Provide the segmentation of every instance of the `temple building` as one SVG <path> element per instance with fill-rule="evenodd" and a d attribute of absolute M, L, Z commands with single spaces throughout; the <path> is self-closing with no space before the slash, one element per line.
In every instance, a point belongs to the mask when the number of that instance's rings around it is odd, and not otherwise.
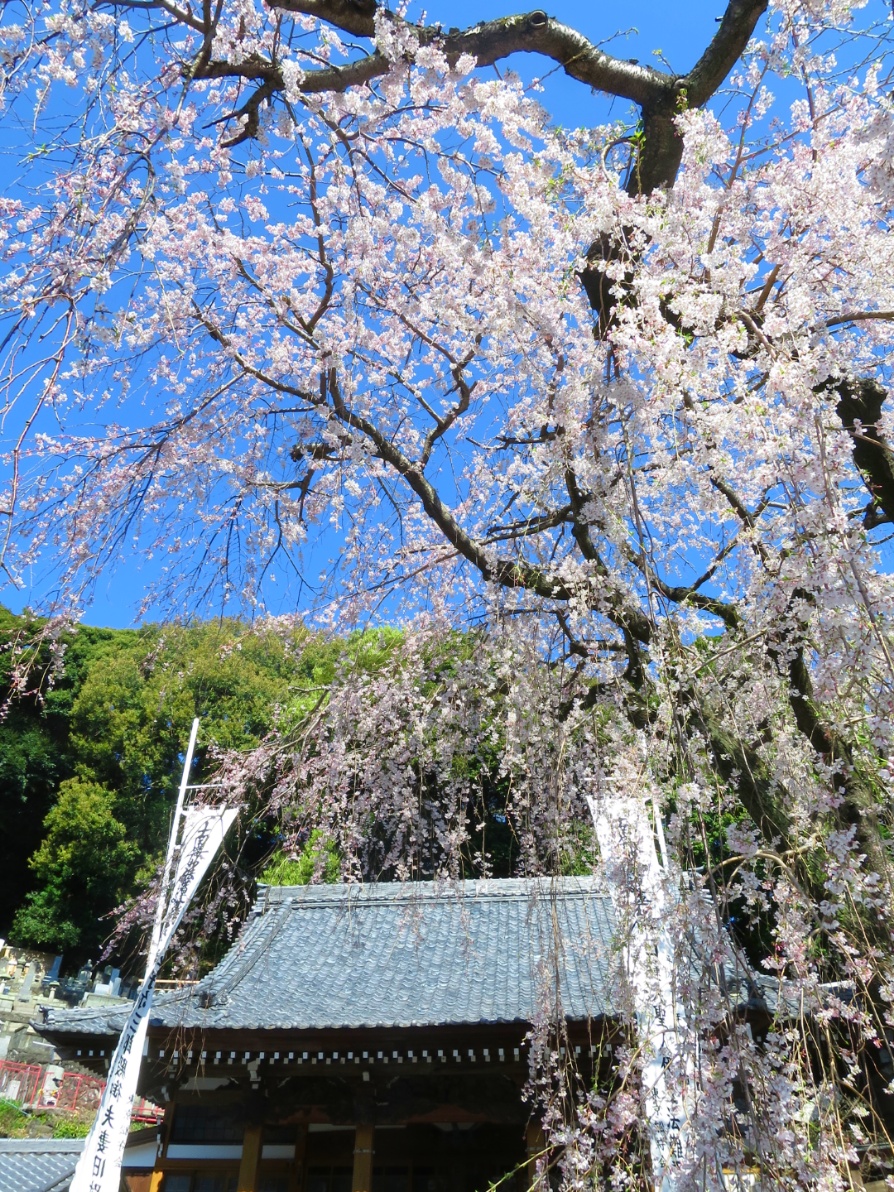
<path fill-rule="evenodd" d="M 536 1158 L 543 1150 L 543 1133 L 524 1091 L 531 1077 L 531 1024 L 551 1033 L 551 1042 L 586 1085 L 610 1072 L 615 1018 L 611 1006 L 618 973 L 612 904 L 591 878 L 552 879 L 262 888 L 250 917 L 223 961 L 199 983 L 156 997 L 138 1091 L 167 1108 L 153 1163 L 126 1171 L 129 1192 L 482 1192 L 496 1184 L 510 1192 L 530 1188 Z M 55 1011 L 41 1029 L 63 1055 L 104 1072 L 124 1023 L 122 1010 Z"/>

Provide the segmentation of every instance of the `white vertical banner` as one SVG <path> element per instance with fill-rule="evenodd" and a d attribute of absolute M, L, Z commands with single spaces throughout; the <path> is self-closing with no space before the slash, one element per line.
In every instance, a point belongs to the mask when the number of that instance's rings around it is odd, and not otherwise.
<path fill-rule="evenodd" d="M 121 1167 L 130 1124 L 156 979 L 171 941 L 196 890 L 237 814 L 234 808 L 189 808 L 182 816 L 182 837 L 170 891 L 158 920 L 161 929 L 156 931 L 144 979 L 110 1063 L 108 1078 L 96 1117 L 75 1171 L 69 1192 L 119 1192 Z"/>
<path fill-rule="evenodd" d="M 677 1192 L 689 1165 L 692 1122 L 695 1108 L 694 1059 L 684 1045 L 685 1020 L 674 994 L 675 949 L 668 928 L 668 900 L 665 885 L 665 874 L 659 862 L 645 799 L 607 795 L 600 799 L 587 797 L 611 895 L 623 936 L 625 974 L 633 997 L 639 1047 L 643 1055 L 642 1086 L 654 1184 L 658 1192 Z"/>

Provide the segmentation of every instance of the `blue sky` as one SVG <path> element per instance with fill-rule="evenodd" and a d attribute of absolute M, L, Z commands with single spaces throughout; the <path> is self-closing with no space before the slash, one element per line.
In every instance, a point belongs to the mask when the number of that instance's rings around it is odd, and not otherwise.
<path fill-rule="evenodd" d="M 689 0 L 682 6 L 656 0 L 630 0 L 622 6 L 587 4 L 574 0 L 557 0 L 549 6 L 550 14 L 582 31 L 589 39 L 619 57 L 631 58 L 682 74 L 693 65 L 717 29 L 716 19 L 724 9 L 724 0 Z M 526 79 L 550 71 L 540 98 L 558 124 L 578 126 L 602 122 L 610 115 L 607 100 L 568 78 L 537 57 L 520 55 L 511 65 Z M 135 610 L 149 578 L 150 565 L 135 559 L 100 579 L 85 617 L 88 623 L 122 627 L 133 624 Z M 454 0 L 448 3 L 430 0 L 427 7 L 428 20 L 459 27 L 522 10 L 503 0 Z M 48 590 L 46 574 L 35 574 L 33 589 L 18 592 L 10 588 L 0 589 L 0 599 L 18 611 L 27 604 L 39 607 Z M 296 612 L 297 594 L 285 590 L 280 612 Z M 629 110 L 625 101 L 616 101 L 611 114 L 622 118 Z"/>

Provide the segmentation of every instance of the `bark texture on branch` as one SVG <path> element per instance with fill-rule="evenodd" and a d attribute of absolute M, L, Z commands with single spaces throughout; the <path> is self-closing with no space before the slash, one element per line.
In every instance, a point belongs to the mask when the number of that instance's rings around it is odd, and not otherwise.
<path fill-rule="evenodd" d="M 479 23 L 464 29 L 444 29 L 439 25 L 419 27 L 388 13 L 390 19 L 412 30 L 421 45 L 439 44 L 450 62 L 465 54 L 475 57 L 480 67 L 491 65 L 515 53 L 536 53 L 559 64 L 569 76 L 594 88 L 643 105 L 674 97 L 677 92 L 676 79 L 671 75 L 605 54 L 574 29 L 550 17 L 542 9 Z M 274 7 L 298 14 L 315 16 L 343 31 L 369 38 L 374 38 L 376 6 L 365 3 L 353 4 L 346 0 L 278 0 Z M 366 70 L 372 70 L 375 62 L 374 74 L 384 73 L 391 65 L 381 55 L 373 54 L 351 66 L 367 63 Z M 329 89 L 339 90 L 338 80 L 346 75 L 323 70 L 318 75 L 333 82 Z M 315 72 L 307 76 L 306 84 L 309 90 L 321 91 Z M 350 67 L 337 69 L 350 72 Z"/>
<path fill-rule="evenodd" d="M 472 55 L 480 66 L 490 66 L 516 53 L 537 54 L 558 64 L 569 77 L 607 94 L 632 101 L 640 108 L 643 130 L 636 169 L 632 171 L 628 189 L 646 195 L 657 187 L 672 186 L 680 163 L 682 146 L 674 125 L 675 117 L 684 106 L 701 106 L 711 98 L 742 53 L 761 15 L 766 11 L 768 0 L 730 0 L 713 39 L 688 75 L 677 76 L 605 53 L 579 32 L 539 10 L 478 23 L 466 29 L 443 29 L 439 24 L 420 28 L 388 12 L 388 19 L 411 28 L 421 47 L 437 43 L 452 63 L 463 55 Z M 312 16 L 352 36 L 374 39 L 378 6 L 371 0 L 276 0 L 271 6 L 283 12 Z M 345 65 L 325 67 L 308 73 L 299 86 L 306 94 L 318 94 L 367 84 L 392 68 L 388 59 L 376 50 Z M 241 77 L 260 81 L 265 87 L 260 103 L 285 86 L 277 62 L 250 55 L 243 62 L 211 61 L 195 64 L 194 77 Z M 257 110 L 250 98 L 238 114 Z"/>
<path fill-rule="evenodd" d="M 836 409 L 843 426 L 853 439 L 853 459 L 864 480 L 872 500 L 866 511 L 864 524 L 868 530 L 881 523 L 894 521 L 894 454 L 888 441 L 879 428 L 883 404 L 888 395 L 884 388 L 870 378 L 837 381 L 833 387 L 839 398 Z"/>

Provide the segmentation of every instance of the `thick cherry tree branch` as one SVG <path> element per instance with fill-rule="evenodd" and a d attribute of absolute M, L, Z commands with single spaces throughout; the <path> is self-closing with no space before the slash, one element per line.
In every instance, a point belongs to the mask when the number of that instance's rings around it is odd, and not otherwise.
<path fill-rule="evenodd" d="M 477 24 L 467 29 L 444 31 L 440 26 L 418 27 L 391 15 L 389 19 L 407 26 L 421 47 L 438 44 L 451 64 L 466 54 L 475 58 L 479 66 L 490 66 L 516 53 L 536 53 L 559 64 L 569 76 L 597 90 L 628 99 L 641 107 L 672 103 L 680 90 L 674 77 L 657 70 L 621 60 L 601 51 L 576 31 L 538 10 Z M 348 63 L 308 71 L 298 86 L 310 95 L 330 91 L 341 92 L 384 75 L 394 64 L 377 50 Z M 277 62 L 252 53 L 241 60 L 215 60 L 195 63 L 190 70 L 191 77 L 209 78 L 226 77 L 261 79 L 281 90 L 285 85 Z M 374 16 L 364 17 L 359 7 L 338 3 L 316 4 L 312 3 L 277 4 L 286 11 L 318 16 L 342 31 L 372 39 L 375 35 Z M 123 0 L 119 7 L 130 7 L 133 0 Z"/>
<path fill-rule="evenodd" d="M 451 65 L 466 54 L 476 59 L 479 66 L 490 66 L 516 53 L 536 53 L 561 65 L 567 75 L 597 90 L 633 101 L 644 110 L 674 110 L 679 89 L 673 76 L 613 57 L 594 46 L 583 35 L 546 15 L 541 9 L 479 24 L 466 29 L 444 32 L 440 26 L 418 27 L 389 14 L 389 19 L 410 28 L 420 47 L 438 43 Z M 258 81 L 261 85 L 233 117 L 256 113 L 258 106 L 285 87 L 278 62 L 253 53 L 242 60 L 197 61 L 189 68 L 191 78 L 235 77 Z M 387 73 L 394 64 L 376 49 L 370 54 L 341 65 L 334 65 L 307 72 L 298 87 L 306 95 L 342 91 L 368 84 Z M 344 32 L 372 39 L 375 35 L 375 7 L 362 3 L 355 5 L 338 0 L 322 3 L 309 2 L 276 4 L 283 10 L 317 17 Z M 252 127 L 239 137 L 254 135 L 256 120 L 252 119 Z M 131 0 L 122 0 L 125 8 Z"/>
<path fill-rule="evenodd" d="M 638 145 L 637 156 L 627 182 L 627 190 L 631 195 L 648 194 L 659 188 L 673 187 L 682 158 L 683 143 L 676 127 L 676 117 L 686 107 L 700 107 L 709 101 L 739 59 L 759 20 L 768 7 L 768 0 L 730 0 L 713 39 L 692 70 L 682 77 L 661 76 L 666 84 L 641 102 L 642 136 Z M 605 266 L 626 252 L 625 236 L 612 239 L 604 237 L 592 245 L 587 254 L 589 265 L 580 275 L 592 308 L 598 312 L 600 334 L 605 335 L 610 328 L 616 299 L 606 278 Z"/>
<path fill-rule="evenodd" d="M 675 81 L 670 75 L 616 58 L 600 50 L 581 34 L 538 9 L 531 12 L 476 24 L 466 29 L 445 31 L 439 26 L 419 27 L 403 21 L 419 40 L 420 45 L 439 44 L 450 62 L 464 55 L 472 55 L 480 66 L 489 66 L 516 53 L 536 53 L 559 64 L 569 76 L 598 90 L 630 100 L 641 106 L 656 103 L 675 94 Z M 285 0 L 274 5 L 279 9 L 318 17 L 342 31 L 369 38 L 375 35 L 375 6 L 362 2 L 355 5 L 348 0 Z M 360 62 L 376 62 L 375 74 L 384 73 L 391 65 L 378 54 Z M 333 82 L 341 76 L 336 73 L 331 76 Z M 392 13 L 389 20 L 400 21 Z M 320 89 L 311 81 L 314 90 Z"/>
<path fill-rule="evenodd" d="M 335 369 L 329 369 L 326 378 L 326 390 L 331 399 L 333 412 L 345 426 L 360 432 L 371 444 L 380 458 L 404 480 L 419 500 L 428 517 L 460 555 L 473 565 L 485 580 L 511 589 L 523 589 L 542 598 L 564 602 L 571 600 L 575 594 L 563 580 L 524 560 L 501 559 L 463 528 L 418 464 L 405 455 L 373 422 L 349 407 L 342 393 Z M 642 613 L 619 598 L 606 600 L 605 615 L 635 641 L 645 644 L 651 639 L 651 624 Z"/>
<path fill-rule="evenodd" d="M 838 781 L 841 801 L 834 815 L 842 828 L 852 830 L 873 872 L 882 875 L 888 873 L 888 849 L 878 830 L 879 806 L 877 793 L 861 771 L 853 745 L 842 737 L 823 715 L 817 701 L 812 678 L 805 659 L 804 646 L 800 641 L 793 647 L 793 638 L 803 637 L 807 626 L 800 626 L 796 632 L 782 635 L 779 642 L 769 642 L 768 653 L 789 681 L 788 700 L 798 729 L 826 764 L 832 767 Z M 807 595 L 795 592 L 796 597 Z"/>
<path fill-rule="evenodd" d="M 824 715 L 816 697 L 812 679 L 804 656 L 804 643 L 808 627 L 805 619 L 788 625 L 768 637 L 767 652 L 780 673 L 787 678 L 787 701 L 797 728 L 823 762 L 833 768 L 839 781 L 842 797 L 836 818 L 843 828 L 852 828 L 875 873 L 885 873 L 887 868 L 887 856 L 878 834 L 876 821 L 878 810 L 873 789 L 860 771 L 853 744 L 842 737 Z M 724 495 L 744 527 L 754 532 L 757 522 L 730 485 L 712 478 L 715 487 Z M 860 424 L 859 412 L 878 418 L 884 393 L 875 385 L 867 396 L 868 405 L 860 405 L 851 415 Z M 857 403 L 864 387 L 856 383 L 839 382 L 837 391 L 842 393 L 842 402 L 849 399 Z M 813 596 L 807 591 L 795 591 L 794 598 L 807 606 L 813 603 Z M 728 749 L 728 745 L 713 747 L 718 765 Z M 757 800 L 762 785 L 751 783 L 750 798 Z M 765 562 L 766 552 L 759 542 L 755 550 Z M 737 758 L 735 771 L 743 773 L 742 758 Z M 753 776 L 756 760 L 747 765 L 747 772 Z M 716 735 L 716 726 L 711 726 L 708 736 L 711 741 Z M 886 464 L 890 467 L 890 459 L 886 450 Z M 736 628 L 735 622 L 729 621 L 730 628 Z M 764 783 L 765 794 L 770 788 Z M 774 822 L 779 816 L 773 812 Z"/>
<path fill-rule="evenodd" d="M 741 56 L 759 19 L 768 8 L 768 0 L 730 0 L 714 37 L 691 71 L 670 81 L 670 88 L 641 103 L 644 136 L 638 162 L 628 181 L 628 192 L 647 194 L 659 187 L 673 187 L 682 156 L 682 141 L 677 132 L 673 121 L 682 107 L 701 107 L 710 100 Z"/>
<path fill-rule="evenodd" d="M 690 106 L 701 106 L 710 99 L 723 82 L 743 53 L 759 19 L 767 9 L 769 0 L 729 0 L 715 35 L 708 47 L 686 77 L 687 98 Z"/>
<path fill-rule="evenodd" d="M 463 30 L 413 25 L 388 12 L 387 19 L 405 26 L 422 46 L 438 44 L 451 64 L 468 54 L 483 68 L 518 53 L 537 54 L 560 65 L 568 76 L 596 90 L 633 102 L 641 109 L 642 133 L 626 187 L 631 194 L 648 194 L 657 188 L 672 187 L 682 158 L 682 142 L 674 121 L 683 108 L 703 106 L 714 94 L 741 55 L 761 15 L 767 10 L 768 0 L 729 0 L 716 33 L 689 73 L 677 76 L 609 55 L 592 44 L 585 36 L 539 9 L 477 24 Z M 279 62 L 254 53 L 241 60 L 209 60 L 205 47 L 187 71 L 191 78 L 237 77 L 259 84 L 231 117 L 242 124 L 226 143 L 231 146 L 258 134 L 260 109 L 286 88 Z M 373 0 L 278 0 L 270 5 L 280 11 L 314 17 L 351 36 L 374 39 L 378 7 Z M 369 84 L 392 69 L 392 62 L 378 50 L 352 61 L 307 72 L 297 86 L 307 95 L 340 92 Z M 604 280 L 605 266 L 624 250 L 620 242 L 593 244 L 587 254 L 592 263 L 580 275 L 593 308 L 598 311 L 601 334 L 608 330 L 615 302 Z M 144 8 L 146 0 L 121 0 L 120 8 L 136 2 Z M 169 0 L 158 0 L 159 9 L 169 12 Z"/>
<path fill-rule="evenodd" d="M 673 121 L 683 106 L 702 106 L 712 97 L 742 53 L 761 15 L 766 11 L 768 0 L 730 0 L 714 37 L 689 74 L 677 76 L 606 54 L 579 32 L 539 10 L 478 23 L 466 29 L 445 31 L 438 25 L 419 27 L 388 13 L 388 19 L 409 28 L 421 47 L 437 43 L 451 64 L 466 54 L 476 59 L 479 66 L 490 66 L 517 53 L 537 54 L 560 65 L 568 76 L 596 90 L 634 102 L 641 110 L 643 132 L 638 159 L 627 186 L 632 193 L 648 193 L 659 186 L 672 186 L 681 160 L 682 145 Z M 368 0 L 279 0 L 270 6 L 285 12 L 314 17 L 353 37 L 375 38 L 377 5 Z M 253 116 L 259 105 L 285 86 L 278 62 L 253 54 L 241 61 L 197 60 L 190 69 L 191 77 L 239 77 L 260 81 L 263 89 L 235 114 Z M 298 86 L 307 94 L 341 91 L 368 83 L 388 72 L 393 63 L 376 50 L 351 62 L 308 72 Z M 129 8 L 136 0 L 123 0 L 117 7 Z M 169 13 L 170 5 L 159 0 L 158 8 Z"/>
<path fill-rule="evenodd" d="M 868 529 L 884 522 L 894 522 L 894 451 L 879 426 L 883 404 L 888 395 L 885 389 L 871 378 L 854 379 L 839 379 L 830 385 L 839 398 L 836 409 L 843 426 L 853 440 L 853 459 L 864 480 L 872 500 L 866 511 L 864 523 Z"/>

